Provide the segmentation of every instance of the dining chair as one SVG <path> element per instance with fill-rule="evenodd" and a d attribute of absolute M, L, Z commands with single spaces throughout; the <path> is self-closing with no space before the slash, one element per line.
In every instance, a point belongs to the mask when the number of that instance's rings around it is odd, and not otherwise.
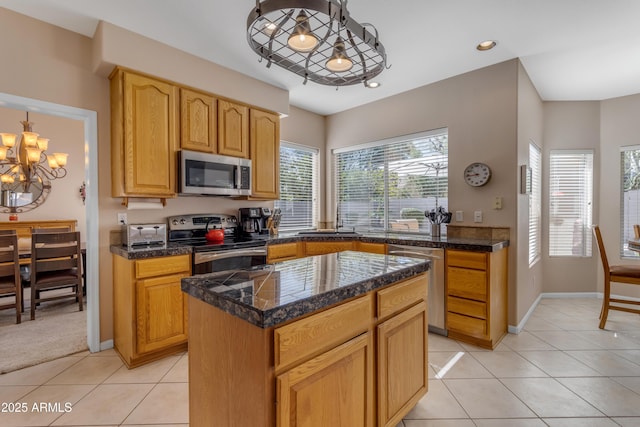
<path fill-rule="evenodd" d="M 35 227 L 32 229 L 32 233 L 56 233 L 74 231 L 69 227 Z"/>
<path fill-rule="evenodd" d="M 21 313 L 23 310 L 23 304 L 22 289 L 20 275 L 17 235 L 4 232 L 13 230 L 4 230 L 0 235 L 0 296 L 15 296 L 14 302 L 0 305 L 0 309 L 6 309 L 15 308 L 16 312 L 16 323 L 21 324 Z"/>
<path fill-rule="evenodd" d="M 634 224 L 633 227 L 634 231 L 634 235 L 635 239 L 640 239 L 640 224 Z"/>
<path fill-rule="evenodd" d="M 640 314 L 640 309 L 617 305 L 612 304 L 640 305 L 640 301 L 636 301 L 619 297 L 617 298 L 611 298 L 611 282 L 634 285 L 640 285 L 640 265 L 609 265 L 600 229 L 598 225 L 593 225 L 593 232 L 596 238 L 599 251 L 604 271 L 604 289 L 603 302 L 601 311 L 599 328 L 604 329 L 609 310 L 615 310 L 633 313 Z"/>
<path fill-rule="evenodd" d="M 75 297 L 79 304 L 79 310 L 83 311 L 82 270 L 82 262 L 80 232 L 48 233 L 32 233 L 31 246 L 31 318 L 34 321 L 36 305 L 40 302 Z M 41 292 L 62 289 L 72 287 L 72 293 L 57 294 L 49 297 L 43 297 Z"/>

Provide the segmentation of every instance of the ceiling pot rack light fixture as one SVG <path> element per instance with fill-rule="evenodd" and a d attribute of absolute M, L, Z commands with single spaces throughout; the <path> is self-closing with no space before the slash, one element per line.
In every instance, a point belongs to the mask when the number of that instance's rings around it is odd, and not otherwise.
<path fill-rule="evenodd" d="M 21 137 L 12 133 L 0 133 L 2 144 L 0 148 L 0 184 L 3 194 L 3 202 L 6 194 L 30 193 L 33 185 L 38 185 L 43 192 L 48 192 L 50 188 L 50 181 L 55 179 L 64 178 L 67 174 L 66 166 L 68 154 L 59 152 L 47 154 L 49 139 L 40 137 L 38 133 L 34 133 L 32 127 L 33 123 L 29 121 L 29 113 L 27 112 L 25 121 L 20 122 L 23 126 L 23 131 Z"/>
<path fill-rule="evenodd" d="M 377 29 L 370 23 L 359 23 L 352 18 L 347 9 L 347 0 L 256 0 L 256 5 L 247 18 L 247 37 L 249 46 L 263 59 L 267 59 L 267 68 L 275 64 L 304 78 L 304 85 L 309 80 L 322 85 L 339 86 L 362 84 L 366 87 L 375 87 L 371 80 L 382 72 L 387 66 L 386 52 L 378 37 Z"/>

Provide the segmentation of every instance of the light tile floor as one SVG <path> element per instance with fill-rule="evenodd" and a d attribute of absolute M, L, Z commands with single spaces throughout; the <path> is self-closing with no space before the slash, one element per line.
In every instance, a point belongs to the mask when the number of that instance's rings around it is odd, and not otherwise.
<path fill-rule="evenodd" d="M 519 335 L 508 335 L 493 352 L 434 335 L 429 336 L 430 391 L 397 427 L 533 427 L 546 426 L 571 427 L 640 426 L 640 316 L 628 313 L 612 312 L 606 330 L 597 329 L 600 299 L 543 299 Z M 188 354 L 176 355 L 133 370 L 127 370 L 112 349 L 96 354 L 82 353 L 0 376 L 0 426 L 151 426 L 162 427 L 188 426 Z M 17 413 L 25 404 L 26 411 Z"/>

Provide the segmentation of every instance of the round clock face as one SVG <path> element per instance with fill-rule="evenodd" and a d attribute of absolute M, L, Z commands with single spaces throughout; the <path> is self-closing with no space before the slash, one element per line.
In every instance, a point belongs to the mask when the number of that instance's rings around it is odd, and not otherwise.
<path fill-rule="evenodd" d="M 491 176 L 491 169 L 486 164 L 482 163 L 472 163 L 465 169 L 464 174 L 464 178 L 466 183 L 472 186 L 477 187 L 485 185 L 489 180 Z"/>

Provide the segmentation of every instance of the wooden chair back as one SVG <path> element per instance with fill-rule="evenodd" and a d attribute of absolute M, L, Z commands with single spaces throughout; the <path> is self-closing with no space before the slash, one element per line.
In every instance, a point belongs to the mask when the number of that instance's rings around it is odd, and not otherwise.
<path fill-rule="evenodd" d="M 0 233 L 0 295 L 15 295 L 15 302 L 13 303 L 0 305 L 0 309 L 11 308 L 16 308 L 16 323 L 21 323 L 22 299 L 22 293 L 17 236 L 14 231 L 14 234 L 4 233 Z"/>
<path fill-rule="evenodd" d="M 598 225 L 593 225 L 593 232 L 596 239 L 601 260 L 605 273 L 605 274 L 609 274 L 610 268 L 605 249 L 600 229 Z"/>
<path fill-rule="evenodd" d="M 32 231 L 32 233 L 60 233 L 65 232 L 74 231 L 71 226 L 68 226 L 64 227 L 34 227 Z"/>
<path fill-rule="evenodd" d="M 33 233 L 31 240 L 31 319 L 35 320 L 35 306 L 42 301 L 73 297 L 79 302 L 79 310 L 83 311 L 82 262 L 80 232 L 69 232 L 53 233 L 49 232 L 43 233 Z M 40 297 L 42 291 L 65 288 L 72 287 L 74 292 L 54 296 Z"/>
<path fill-rule="evenodd" d="M 633 227 L 634 231 L 634 235 L 635 239 L 640 239 L 640 224 L 634 224 Z"/>

